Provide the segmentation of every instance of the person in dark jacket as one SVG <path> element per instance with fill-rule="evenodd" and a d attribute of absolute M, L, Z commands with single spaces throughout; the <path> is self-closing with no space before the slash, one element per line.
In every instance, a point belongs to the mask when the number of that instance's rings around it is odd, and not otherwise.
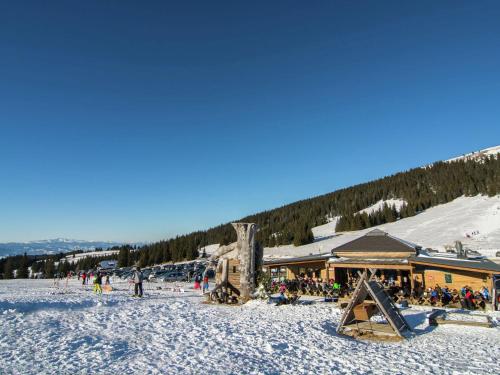
<path fill-rule="evenodd" d="M 136 297 L 142 297 L 143 295 L 143 288 L 142 283 L 143 279 L 143 275 L 141 270 L 140 267 L 137 267 L 134 273 L 133 277 L 135 294 L 133 295 Z"/>

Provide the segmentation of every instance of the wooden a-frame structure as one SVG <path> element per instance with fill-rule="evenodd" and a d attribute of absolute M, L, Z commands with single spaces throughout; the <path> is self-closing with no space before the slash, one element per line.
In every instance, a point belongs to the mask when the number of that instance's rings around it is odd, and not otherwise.
<path fill-rule="evenodd" d="M 358 334 L 369 333 L 376 335 L 405 337 L 407 333 L 411 332 L 411 328 L 391 298 L 384 289 L 382 285 L 374 279 L 376 270 L 370 270 L 372 275 L 368 276 L 368 270 L 362 273 L 348 305 L 342 316 L 339 324 L 337 328 L 337 332 L 343 334 L 353 331 Z M 386 319 L 388 324 L 372 322 L 370 318 L 379 311 Z M 369 295 L 372 300 L 366 301 Z"/>

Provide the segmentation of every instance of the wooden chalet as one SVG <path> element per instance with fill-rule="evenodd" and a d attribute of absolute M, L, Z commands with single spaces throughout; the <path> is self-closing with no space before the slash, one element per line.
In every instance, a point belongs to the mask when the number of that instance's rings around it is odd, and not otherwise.
<path fill-rule="evenodd" d="M 357 278 L 358 271 L 365 271 L 369 269 L 378 269 L 377 276 L 383 281 L 390 281 L 397 286 L 411 290 L 413 287 L 412 267 L 409 260 L 418 254 L 420 247 L 392 236 L 380 230 L 376 229 L 363 236 L 340 246 L 332 250 L 332 257 L 327 261 L 330 278 L 343 285 L 348 283 Z"/>
<path fill-rule="evenodd" d="M 379 270 L 377 274 L 381 280 L 389 280 L 396 286 L 408 291 L 432 288 L 436 286 L 459 290 L 466 285 L 476 291 L 485 285 L 491 293 L 495 288 L 494 281 L 500 277 L 500 265 L 482 257 L 461 259 L 449 254 L 429 254 L 419 246 L 392 236 L 380 230 L 373 230 L 365 235 L 332 250 L 332 257 L 327 261 L 331 277 L 341 284 L 347 282 L 356 275 L 358 270 L 375 269 Z"/>
<path fill-rule="evenodd" d="M 360 272 L 376 269 L 376 279 L 386 285 L 390 285 L 408 295 L 413 291 L 419 293 L 427 288 L 444 287 L 457 291 L 466 285 L 477 292 L 484 286 L 488 288 L 493 299 L 497 299 L 500 292 L 494 285 L 500 283 L 500 265 L 482 257 L 461 259 L 455 255 L 442 253 L 436 254 L 428 253 L 419 246 L 404 240 L 400 239 L 380 230 L 376 229 L 360 237 L 335 248 L 328 254 L 311 255 L 303 257 L 268 260 L 264 262 L 264 269 L 275 279 L 284 279 L 309 278 L 315 280 L 327 280 L 334 281 L 343 286 L 355 286 L 354 282 L 358 277 Z"/>

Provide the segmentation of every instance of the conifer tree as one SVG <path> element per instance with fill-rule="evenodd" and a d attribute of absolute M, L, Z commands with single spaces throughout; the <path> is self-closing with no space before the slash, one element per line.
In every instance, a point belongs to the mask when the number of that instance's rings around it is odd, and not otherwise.
<path fill-rule="evenodd" d="M 127 267 L 129 264 L 130 250 L 126 247 L 122 247 L 119 252 L 118 257 L 118 266 L 121 267 Z"/>
<path fill-rule="evenodd" d="M 13 263 L 12 258 L 9 257 L 6 261 L 4 267 L 4 279 L 12 279 L 13 277 Z"/>
<path fill-rule="evenodd" d="M 54 261 L 51 259 L 45 261 L 44 272 L 46 278 L 50 278 L 54 277 L 54 272 L 55 270 Z"/>
<path fill-rule="evenodd" d="M 16 278 L 27 278 L 29 277 L 28 262 L 27 254 L 25 252 L 24 254 L 21 258 L 18 270 L 17 271 Z"/>

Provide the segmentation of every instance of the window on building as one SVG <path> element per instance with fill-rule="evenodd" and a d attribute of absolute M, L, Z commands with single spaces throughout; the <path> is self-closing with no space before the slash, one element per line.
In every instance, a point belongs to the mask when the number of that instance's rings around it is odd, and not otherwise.
<path fill-rule="evenodd" d="M 446 273 L 444 274 L 445 282 L 445 283 L 449 284 L 452 283 L 452 274 Z"/>

